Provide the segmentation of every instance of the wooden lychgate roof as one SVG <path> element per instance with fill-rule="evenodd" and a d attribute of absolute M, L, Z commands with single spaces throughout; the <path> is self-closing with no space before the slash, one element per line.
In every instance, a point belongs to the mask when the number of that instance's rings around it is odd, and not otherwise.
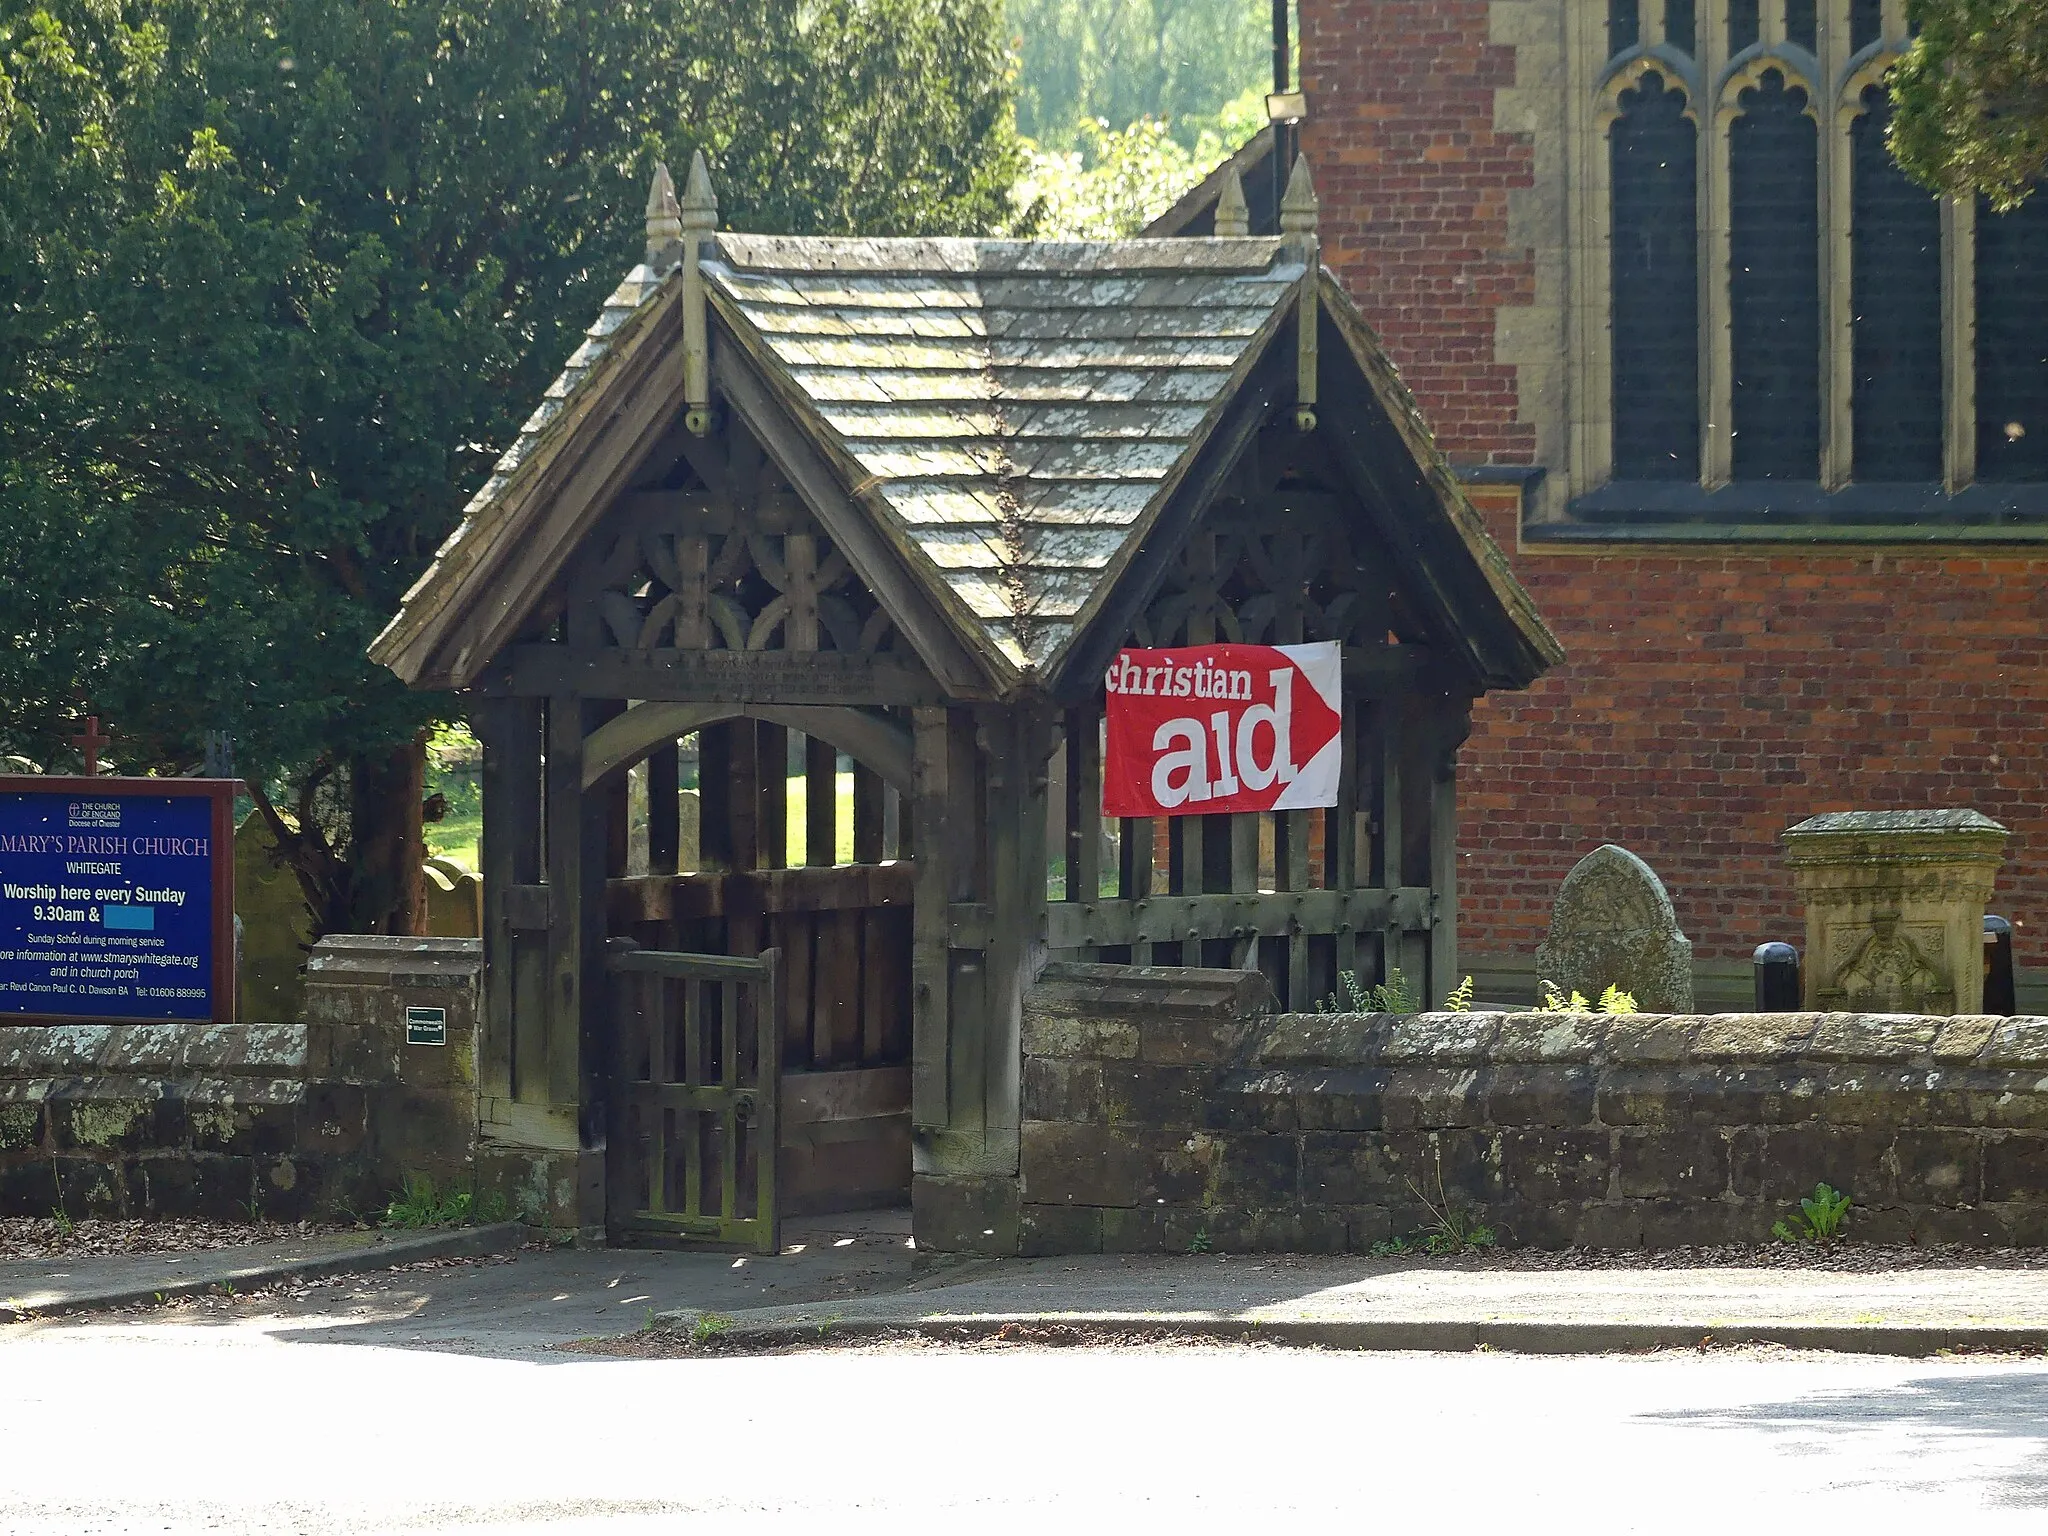
<path fill-rule="evenodd" d="M 1332 350 L 1351 361 L 1341 385 L 1367 402 L 1381 431 L 1368 451 L 1401 461 L 1376 479 L 1414 488 L 1406 503 L 1381 514 L 1411 523 L 1394 542 L 1448 607 L 1444 620 L 1468 639 L 1472 675 L 1486 686 L 1523 686 L 1561 654 L 1441 461 L 1372 333 L 1329 274 L 1311 267 L 1303 244 L 1257 237 L 1058 242 L 975 239 L 829 239 L 714 234 L 698 247 L 720 393 L 772 402 L 837 481 L 831 506 L 813 508 L 881 601 L 928 605 L 936 625 L 903 624 L 913 638 L 943 629 L 951 661 L 929 637 L 917 646 L 940 679 L 978 670 L 974 691 L 998 696 L 1035 683 L 1053 689 L 1075 642 L 1123 576 L 1161 519 L 1255 371 L 1293 326 L 1302 284 L 1313 283 L 1342 344 Z M 640 265 L 621 284 L 370 654 L 419 685 L 464 686 L 481 672 L 601 515 L 621 476 L 599 471 L 595 445 L 630 428 L 648 440 L 681 405 L 681 267 Z"/>

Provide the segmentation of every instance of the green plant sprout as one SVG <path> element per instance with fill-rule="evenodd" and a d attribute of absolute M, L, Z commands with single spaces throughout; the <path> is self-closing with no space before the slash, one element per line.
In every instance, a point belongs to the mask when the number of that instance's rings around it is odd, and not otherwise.
<path fill-rule="evenodd" d="M 1355 971 L 1340 971 L 1338 980 L 1343 994 L 1343 1000 L 1334 992 L 1315 1005 L 1317 1013 L 1372 1013 L 1409 1014 L 1417 1011 L 1417 1000 L 1409 990 L 1407 980 L 1398 966 L 1388 966 L 1385 982 L 1367 988 Z"/>
<path fill-rule="evenodd" d="M 1811 1196 L 1801 1199 L 1798 1211 L 1791 1214 L 1789 1220 L 1781 1220 L 1773 1224 L 1772 1234 L 1781 1241 L 1826 1243 L 1837 1241 L 1841 1238 L 1852 1202 L 1849 1196 L 1823 1182 L 1817 1184 Z"/>
<path fill-rule="evenodd" d="M 414 1230 L 433 1227 L 466 1225 L 473 1217 L 474 1196 L 465 1190 L 441 1196 L 431 1178 L 423 1174 L 408 1174 L 403 1177 L 401 1194 L 389 1204 L 381 1223 L 387 1228 Z"/>
<path fill-rule="evenodd" d="M 1589 1014 L 1597 1013 L 1611 1015 L 1639 1012 L 1636 998 L 1617 984 L 1610 984 L 1603 992 L 1596 1006 L 1575 988 L 1566 996 L 1553 982 L 1539 979 L 1539 1000 L 1534 1011 L 1542 1013 Z"/>

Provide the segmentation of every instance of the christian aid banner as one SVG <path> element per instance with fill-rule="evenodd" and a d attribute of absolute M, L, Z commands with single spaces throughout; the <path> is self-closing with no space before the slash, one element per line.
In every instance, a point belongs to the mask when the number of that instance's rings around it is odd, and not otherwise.
<path fill-rule="evenodd" d="M 1105 674 L 1107 722 L 1103 814 L 1134 817 L 1292 810 L 1336 805 L 1341 764 L 1341 652 L 1337 643 L 1282 646 L 1223 644 L 1171 649 L 1129 649 L 1121 652 Z"/>

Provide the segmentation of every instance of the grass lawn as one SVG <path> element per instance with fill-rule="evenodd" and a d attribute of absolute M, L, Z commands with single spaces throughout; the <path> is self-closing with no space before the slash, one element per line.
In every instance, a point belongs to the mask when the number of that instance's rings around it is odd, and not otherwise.
<path fill-rule="evenodd" d="M 478 848 L 481 830 L 481 812 L 451 813 L 441 821 L 426 824 L 425 839 L 429 855 L 446 858 L 469 870 L 478 870 Z"/>
<path fill-rule="evenodd" d="M 424 828 L 429 855 L 446 858 L 470 870 L 478 869 L 478 847 L 481 829 L 480 813 L 452 813 L 439 822 L 429 824 Z M 787 780 L 787 845 L 793 862 L 800 861 L 806 845 L 807 829 L 806 781 L 799 776 Z M 853 856 L 853 775 L 849 772 L 837 774 L 836 858 L 839 863 L 851 863 Z"/>

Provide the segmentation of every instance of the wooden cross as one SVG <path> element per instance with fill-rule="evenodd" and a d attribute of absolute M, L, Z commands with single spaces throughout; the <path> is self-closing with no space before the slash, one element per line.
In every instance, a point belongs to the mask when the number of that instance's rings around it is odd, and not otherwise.
<path fill-rule="evenodd" d="M 88 715 L 85 720 L 84 730 L 78 735 L 68 738 L 69 743 L 79 750 L 84 758 L 86 776 L 99 776 L 99 750 L 110 741 L 111 737 L 101 732 L 99 718 L 95 715 Z"/>

